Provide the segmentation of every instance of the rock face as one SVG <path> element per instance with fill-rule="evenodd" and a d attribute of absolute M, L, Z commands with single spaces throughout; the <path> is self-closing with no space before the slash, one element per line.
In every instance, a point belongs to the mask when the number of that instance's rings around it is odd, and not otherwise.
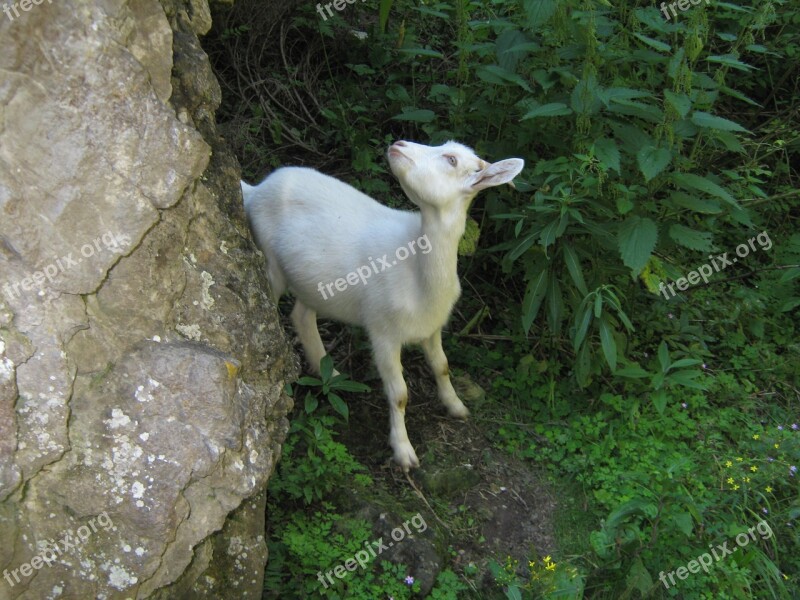
<path fill-rule="evenodd" d="M 213 114 L 220 101 L 219 88 L 197 39 L 211 27 L 207 0 L 30 0 L 0 17 L 0 372 L 0 598 L 260 598 L 266 547 L 264 537 L 265 486 L 279 455 L 291 402 L 281 391 L 297 365 L 268 300 L 261 256 L 252 243 L 241 208 L 238 166 L 216 133 Z"/>

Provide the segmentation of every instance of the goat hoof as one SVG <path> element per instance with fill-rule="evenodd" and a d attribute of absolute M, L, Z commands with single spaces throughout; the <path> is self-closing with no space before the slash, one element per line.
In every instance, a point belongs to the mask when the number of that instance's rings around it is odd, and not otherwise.
<path fill-rule="evenodd" d="M 470 412 L 466 406 L 462 404 L 456 406 L 452 406 L 447 409 L 451 417 L 457 418 L 462 420 L 466 420 L 470 416 Z"/>
<path fill-rule="evenodd" d="M 413 448 L 410 444 L 411 443 L 401 444 L 396 450 L 395 448 L 394 457 L 395 462 L 402 468 L 404 472 L 408 473 L 411 468 L 418 468 L 420 465 L 419 461 Z"/>

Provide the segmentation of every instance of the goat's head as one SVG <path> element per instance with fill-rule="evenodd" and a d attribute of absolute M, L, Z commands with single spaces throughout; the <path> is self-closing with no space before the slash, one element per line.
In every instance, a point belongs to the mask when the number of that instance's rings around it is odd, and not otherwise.
<path fill-rule="evenodd" d="M 439 146 L 432 147 L 405 141 L 397 141 L 388 148 L 387 155 L 391 169 L 400 182 L 401 186 L 412 202 L 421 207 L 428 205 L 444 208 L 454 202 L 468 204 L 479 191 L 486 188 L 511 182 L 524 166 L 524 160 L 516 158 L 507 159 L 491 164 L 481 159 L 469 148 L 461 144 L 451 141 Z"/>

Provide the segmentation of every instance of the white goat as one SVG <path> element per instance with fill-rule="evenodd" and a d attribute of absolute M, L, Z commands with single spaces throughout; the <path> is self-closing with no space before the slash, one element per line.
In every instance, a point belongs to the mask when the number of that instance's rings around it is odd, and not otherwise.
<path fill-rule="evenodd" d="M 468 206 L 479 190 L 510 182 L 523 168 L 524 160 L 513 158 L 490 164 L 477 157 L 469 148 L 452 141 L 436 148 L 399 140 L 388 148 L 387 155 L 392 170 L 410 200 L 419 207 L 420 212 L 401 211 L 386 207 L 341 181 L 308 168 L 280 167 L 255 188 L 242 182 L 245 208 L 256 240 L 266 256 L 268 276 L 275 301 L 288 289 L 297 297 L 291 317 L 312 368 L 317 372 L 325 352 L 317 327 L 316 315 L 366 327 L 373 349 L 374 357 L 389 403 L 392 446 L 395 460 L 405 471 L 420 464 L 408 437 L 404 421 L 408 392 L 402 373 L 401 349 L 404 344 L 419 342 L 435 375 L 439 397 L 453 417 L 466 418 L 469 413 L 450 383 L 448 362 L 442 348 L 441 332 L 461 291 L 457 270 L 457 245 L 464 232 Z M 416 253 L 415 240 L 422 252 Z"/>

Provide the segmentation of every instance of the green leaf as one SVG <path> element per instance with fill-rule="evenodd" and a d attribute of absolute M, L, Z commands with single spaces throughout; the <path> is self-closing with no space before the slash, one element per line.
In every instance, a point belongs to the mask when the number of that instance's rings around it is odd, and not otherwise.
<path fill-rule="evenodd" d="M 691 229 L 680 224 L 673 224 L 669 229 L 669 235 L 676 243 L 687 248 L 704 252 L 710 252 L 712 248 L 712 234 Z"/>
<path fill-rule="evenodd" d="M 333 393 L 329 393 L 327 397 L 334 410 L 340 414 L 347 422 L 349 419 L 349 411 L 347 406 L 343 399 L 337 395 Z"/>
<path fill-rule="evenodd" d="M 665 373 L 669 370 L 670 364 L 669 350 L 665 341 L 662 341 L 659 346 L 658 351 L 658 359 L 663 373 Z"/>
<path fill-rule="evenodd" d="M 692 514 L 686 512 L 683 512 L 672 515 L 672 520 L 675 524 L 678 530 L 680 530 L 688 538 L 692 538 L 693 524 Z"/>
<path fill-rule="evenodd" d="M 643 35 L 639 33 L 634 33 L 634 37 L 635 37 L 654 49 L 660 52 L 664 52 L 667 53 L 672 51 L 671 46 L 665 43 Z"/>
<path fill-rule="evenodd" d="M 572 279 L 579 291 L 585 296 L 588 294 L 588 289 L 584 280 L 579 260 L 577 254 L 570 244 L 565 243 L 562 247 L 564 256 L 565 263 Z"/>
<path fill-rule="evenodd" d="M 697 127 L 714 129 L 722 131 L 726 131 L 749 132 L 745 128 L 738 124 L 725 118 L 719 117 L 703 111 L 695 111 L 690 119 Z"/>
<path fill-rule="evenodd" d="M 708 386 L 704 383 L 695 380 L 702 375 L 702 372 L 695 370 L 683 370 L 679 371 L 675 371 L 667 376 L 667 381 L 671 383 L 694 389 L 703 390 Z"/>
<path fill-rule="evenodd" d="M 394 120 L 405 121 L 421 122 L 425 123 L 433 121 L 436 116 L 433 111 L 426 109 L 418 109 L 402 113 L 391 118 Z"/>
<path fill-rule="evenodd" d="M 702 360 L 698 359 L 694 359 L 684 358 L 685 359 L 680 359 L 676 361 L 669 366 L 669 369 L 681 368 L 685 367 L 694 366 L 702 363 Z"/>
<path fill-rule="evenodd" d="M 318 406 L 318 400 L 311 392 L 307 392 L 304 402 L 304 409 L 307 414 L 310 414 L 315 411 Z"/>
<path fill-rule="evenodd" d="M 601 104 L 599 93 L 600 89 L 595 75 L 591 74 L 589 76 L 582 79 L 576 85 L 571 94 L 571 106 L 574 111 L 579 114 L 595 114 L 599 111 Z"/>
<path fill-rule="evenodd" d="M 735 208 L 740 209 L 741 207 L 729 192 L 717 184 L 704 177 L 689 173 L 682 173 L 674 172 L 671 177 L 674 183 L 678 186 L 687 189 L 700 191 L 719 198 L 723 200 Z"/>
<path fill-rule="evenodd" d="M 484 65 L 476 68 L 476 75 L 481 79 L 490 83 L 499 84 L 515 83 L 528 92 L 533 92 L 526 81 L 516 73 L 509 71 L 498 65 Z"/>
<path fill-rule="evenodd" d="M 693 196 L 681 191 L 675 191 L 670 194 L 670 201 L 680 207 L 704 214 L 718 214 L 722 212 L 722 207 L 718 201 Z"/>
<path fill-rule="evenodd" d="M 645 378 L 651 374 L 645 370 L 637 364 L 632 364 L 624 367 L 614 372 L 614 375 L 617 376 L 636 379 Z"/>
<path fill-rule="evenodd" d="M 563 116 L 572 114 L 572 110 L 563 103 L 550 103 L 536 107 L 527 112 L 520 120 L 525 120 L 540 117 L 546 117 Z"/>
<path fill-rule="evenodd" d="M 331 387 L 334 389 L 347 392 L 367 392 L 371 391 L 371 388 L 365 384 L 347 379 L 340 381 L 336 381 L 337 377 L 346 377 L 341 374 L 334 378 Z"/>
<path fill-rule="evenodd" d="M 800 298 L 794 297 L 786 301 L 780 308 L 780 312 L 789 312 L 793 310 L 798 306 L 800 306 Z"/>
<path fill-rule="evenodd" d="M 563 314 L 563 299 L 561 293 L 560 286 L 557 278 L 551 278 L 549 284 L 547 294 L 547 304 L 548 326 L 553 335 L 558 336 L 560 333 Z"/>
<path fill-rule="evenodd" d="M 724 55 L 712 55 L 707 57 L 706 61 L 727 66 L 742 71 L 749 72 L 756 68 L 739 60 L 733 54 L 726 54 Z"/>
<path fill-rule="evenodd" d="M 626 582 L 628 589 L 634 589 L 638 590 L 642 597 L 646 597 L 654 585 L 652 577 L 644 565 L 640 556 L 636 556 L 630 567 L 626 578 Z"/>
<path fill-rule="evenodd" d="M 510 584 L 505 592 L 507 600 L 522 600 L 522 595 L 518 585 Z"/>
<path fill-rule="evenodd" d="M 604 315 L 599 322 L 599 330 L 603 354 L 612 371 L 616 370 L 617 356 L 616 342 L 613 336 L 613 331 L 606 317 Z"/>
<path fill-rule="evenodd" d="M 538 313 L 542 301 L 547 291 L 548 275 L 547 269 L 543 269 L 535 279 L 529 281 L 526 291 L 522 306 L 522 319 L 523 331 L 527 334 Z"/>
<path fill-rule="evenodd" d="M 328 382 L 331 378 L 332 373 L 334 368 L 333 360 L 330 354 L 325 354 L 322 358 L 320 362 L 320 369 L 321 375 L 323 382 Z"/>
<path fill-rule="evenodd" d="M 631 269 L 633 275 L 637 276 L 645 266 L 655 246 L 658 236 L 658 230 L 656 225 L 650 218 L 642 218 L 636 215 L 632 215 L 623 222 L 618 233 L 618 246 L 624 264 Z"/>
<path fill-rule="evenodd" d="M 608 138 L 600 138 L 595 141 L 594 146 L 595 155 L 601 162 L 605 164 L 608 169 L 614 169 L 619 175 L 620 171 L 620 154 L 615 140 Z"/>
<path fill-rule="evenodd" d="M 388 19 L 393 0 L 381 0 L 379 8 L 379 15 L 380 29 L 381 33 L 385 33 Z"/>
<path fill-rule="evenodd" d="M 304 376 L 298 379 L 297 383 L 304 386 L 321 386 L 323 382 L 319 379 L 312 377 L 308 376 Z"/>
<path fill-rule="evenodd" d="M 670 162 L 673 154 L 665 148 L 658 148 L 651 146 L 644 146 L 637 154 L 637 162 L 646 182 L 650 181 L 656 176 L 663 171 Z"/>
<path fill-rule="evenodd" d="M 659 415 L 663 415 L 665 410 L 668 397 L 667 393 L 664 389 L 660 389 L 651 393 L 650 396 L 654 406 L 659 414 Z"/>
<path fill-rule="evenodd" d="M 584 340 L 593 317 L 591 308 L 587 305 L 585 309 L 580 323 L 576 328 L 573 346 L 576 351 L 581 345 Z"/>
<path fill-rule="evenodd" d="M 543 25 L 552 17 L 556 10 L 557 6 L 556 0 L 524 0 L 523 4 L 525 12 L 528 18 L 528 27 L 532 30 L 537 30 Z"/>
<path fill-rule="evenodd" d="M 664 93 L 665 97 L 682 118 L 686 116 L 691 108 L 691 99 L 684 93 L 677 93 L 665 88 Z"/>

